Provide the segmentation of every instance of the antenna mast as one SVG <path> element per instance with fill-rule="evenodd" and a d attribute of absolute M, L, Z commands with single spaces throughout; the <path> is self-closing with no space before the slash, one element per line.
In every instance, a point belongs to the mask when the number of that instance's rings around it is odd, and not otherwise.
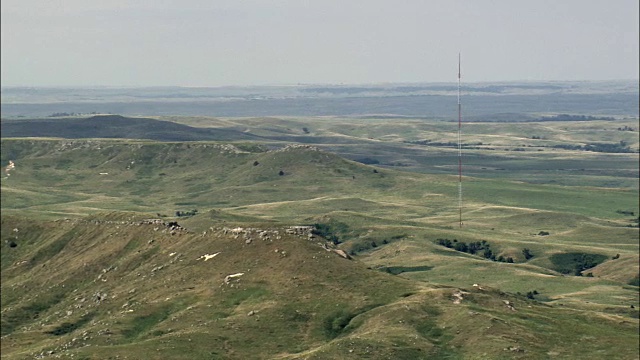
<path fill-rule="evenodd" d="M 462 219 L 462 162 L 461 139 L 461 101 L 460 97 L 461 85 L 461 57 L 459 52 L 458 63 L 458 90 L 457 94 L 458 114 L 458 176 L 458 196 L 459 218 L 459 225 L 461 228 L 463 224 Z"/>

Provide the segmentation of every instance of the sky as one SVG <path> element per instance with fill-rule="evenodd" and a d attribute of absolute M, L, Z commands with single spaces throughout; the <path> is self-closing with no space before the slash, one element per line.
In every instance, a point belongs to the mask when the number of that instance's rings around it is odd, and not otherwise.
<path fill-rule="evenodd" d="M 639 79 L 639 0 L 261 0 L 1 0 L 1 86 L 236 86 L 259 85 L 417 83 L 457 81 L 457 53 L 461 53 L 463 82 L 475 82 Z"/>

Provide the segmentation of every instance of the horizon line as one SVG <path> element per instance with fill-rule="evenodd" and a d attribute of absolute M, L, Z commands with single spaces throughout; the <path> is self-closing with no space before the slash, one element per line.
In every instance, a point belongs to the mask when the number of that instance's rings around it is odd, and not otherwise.
<path fill-rule="evenodd" d="M 342 87 L 347 86 L 361 87 L 370 86 L 409 85 L 419 85 L 456 84 L 457 80 L 451 81 L 425 81 L 405 82 L 401 81 L 395 82 L 348 83 L 294 83 L 253 84 L 235 85 L 231 84 L 225 85 L 103 85 L 99 84 L 85 85 L 0 85 L 0 88 L 99 88 L 228 88 L 275 87 L 297 87 L 320 86 Z M 630 78 L 628 79 L 604 79 L 596 80 L 592 79 L 578 80 L 496 80 L 466 81 L 465 84 L 532 83 L 593 83 L 616 82 L 640 82 L 640 78 Z"/>

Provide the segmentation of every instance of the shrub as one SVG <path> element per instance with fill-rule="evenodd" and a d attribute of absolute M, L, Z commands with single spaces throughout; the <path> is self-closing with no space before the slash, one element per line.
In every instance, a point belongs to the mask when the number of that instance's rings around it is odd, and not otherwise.
<path fill-rule="evenodd" d="M 447 239 L 445 239 L 439 238 L 438 240 L 437 238 L 437 243 L 442 246 L 444 246 L 448 248 L 450 248 L 452 247 L 452 243 L 451 240 Z"/>
<path fill-rule="evenodd" d="M 522 250 L 522 252 L 526 260 L 528 260 L 534 257 L 534 256 L 527 247 Z"/>
<path fill-rule="evenodd" d="M 197 209 L 194 209 L 190 211 L 176 211 L 176 217 L 179 217 L 192 216 L 196 215 L 198 211 Z"/>
<path fill-rule="evenodd" d="M 455 250 L 462 252 L 467 252 L 468 248 L 467 244 L 464 242 L 457 242 L 454 247 Z"/>

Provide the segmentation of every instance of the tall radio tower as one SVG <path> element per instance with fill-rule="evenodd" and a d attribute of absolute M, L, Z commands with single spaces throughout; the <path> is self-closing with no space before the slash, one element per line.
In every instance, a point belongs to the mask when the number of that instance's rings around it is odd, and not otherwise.
<path fill-rule="evenodd" d="M 460 97 L 461 83 L 461 58 L 459 52 L 458 63 L 458 89 L 457 93 L 458 115 L 458 176 L 458 196 L 459 218 L 459 225 L 461 228 L 463 224 L 462 219 L 462 162 L 461 139 L 461 101 Z"/>

